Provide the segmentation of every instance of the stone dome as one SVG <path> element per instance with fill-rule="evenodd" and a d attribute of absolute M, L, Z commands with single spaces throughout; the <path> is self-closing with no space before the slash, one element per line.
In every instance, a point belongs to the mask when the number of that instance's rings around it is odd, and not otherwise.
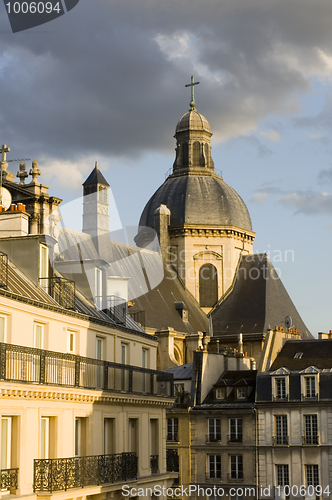
<path fill-rule="evenodd" d="M 170 227 L 180 227 L 184 225 L 198 226 L 202 225 L 207 226 L 234 226 L 247 231 L 252 231 L 251 221 L 248 210 L 244 202 L 234 189 L 227 184 L 219 177 L 215 175 L 187 175 L 175 176 L 171 175 L 155 193 L 150 199 L 146 205 L 141 216 L 139 227 L 154 227 L 154 211 L 162 204 L 167 206 L 171 212 L 170 223 Z"/>
<path fill-rule="evenodd" d="M 179 133 L 184 132 L 189 130 L 196 131 L 204 131 L 212 135 L 209 123 L 206 118 L 196 110 L 190 110 L 183 115 L 176 126 L 176 130 L 175 135 Z"/>

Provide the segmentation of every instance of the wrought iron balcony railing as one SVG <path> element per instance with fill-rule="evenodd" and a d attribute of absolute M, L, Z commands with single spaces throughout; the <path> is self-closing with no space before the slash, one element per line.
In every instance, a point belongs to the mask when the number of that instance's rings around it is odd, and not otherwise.
<path fill-rule="evenodd" d="M 165 372 L 105 361 L 68 354 L 8 344 L 0 342 L 0 379 L 8 381 L 54 385 L 119 392 L 173 397 L 173 375 Z"/>
<path fill-rule="evenodd" d="M 159 471 L 159 456 L 157 455 L 151 455 L 150 458 L 150 463 L 151 473 L 153 474 L 157 474 Z"/>
<path fill-rule="evenodd" d="M 50 492 L 94 485 L 98 485 L 120 481 L 124 481 L 137 478 L 137 458 L 136 453 L 123 453 L 112 455 L 102 455 L 53 459 L 38 459 L 34 460 L 34 492 Z"/>
<path fill-rule="evenodd" d="M 221 441 L 221 434 L 219 433 L 211 433 L 206 436 L 206 442 L 209 443 L 217 443 Z"/>
<path fill-rule="evenodd" d="M 1 490 L 3 491 L 7 491 L 14 492 L 18 487 L 18 468 L 13 468 L 9 469 L 1 469 Z"/>
<path fill-rule="evenodd" d="M 140 324 L 144 329 L 145 327 L 145 310 L 135 311 L 130 311 L 130 308 L 128 311 L 128 316 L 130 316 L 135 322 Z"/>
<path fill-rule="evenodd" d="M 318 393 L 316 394 L 301 394 L 301 400 L 304 401 L 318 401 L 319 397 Z"/>
<path fill-rule="evenodd" d="M 242 434 L 231 434 L 227 436 L 227 439 L 228 443 L 242 443 L 243 439 L 243 438 Z"/>
<path fill-rule="evenodd" d="M 273 444 L 278 446 L 281 445 L 288 446 L 289 444 L 289 436 L 283 435 L 276 435 L 278 436 L 273 436 Z"/>
<path fill-rule="evenodd" d="M 243 471 L 237 471 L 235 472 L 229 473 L 227 474 L 227 478 L 228 482 L 243 482 L 244 478 L 243 473 Z"/>
<path fill-rule="evenodd" d="M 39 283 L 42 288 L 61 306 L 67 309 L 75 309 L 75 281 L 60 277 L 57 276 L 52 278 L 39 278 Z"/>
<path fill-rule="evenodd" d="M 178 451 L 177 449 L 173 449 L 167 448 L 166 451 L 166 460 L 167 472 L 179 472 L 179 458 Z"/>
<path fill-rule="evenodd" d="M 311 434 L 313 435 L 304 435 L 303 438 L 303 445 L 319 445 L 319 436 L 315 434 Z"/>

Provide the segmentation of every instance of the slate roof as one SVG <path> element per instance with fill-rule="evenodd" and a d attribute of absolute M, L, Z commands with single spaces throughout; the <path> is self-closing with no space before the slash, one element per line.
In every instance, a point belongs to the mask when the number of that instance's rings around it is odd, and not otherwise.
<path fill-rule="evenodd" d="M 223 408 L 244 405 L 243 408 L 252 407 L 255 400 L 255 390 L 257 371 L 255 370 L 237 370 L 235 371 L 229 371 L 222 374 L 213 386 L 211 390 L 201 406 L 206 405 L 211 405 L 216 408 Z M 228 387 L 228 394 L 224 400 L 216 400 L 214 397 L 214 387 Z M 236 397 L 236 388 L 241 387 L 250 387 L 248 396 L 246 400 L 238 400 Z M 229 392 L 229 388 L 233 389 Z"/>
<path fill-rule="evenodd" d="M 277 356 L 269 370 L 274 371 L 281 367 L 285 367 L 292 371 L 295 370 L 302 370 L 310 366 L 314 366 L 320 369 L 327 369 L 332 368 L 332 339 L 311 339 L 313 340 L 297 341 L 287 341 Z M 294 354 L 302 352 L 303 353 L 301 357 L 294 358 Z"/>
<path fill-rule="evenodd" d="M 98 253 L 95 249 L 91 236 L 86 234 L 68 230 L 63 230 L 59 237 L 59 248 L 66 260 L 80 261 L 80 255 L 83 260 L 100 260 L 107 265 L 107 275 L 112 276 L 118 276 L 128 278 L 129 294 L 129 300 L 135 303 L 130 308 L 130 312 L 145 310 L 145 327 L 160 329 L 171 327 L 180 332 L 189 333 L 197 331 L 208 331 L 209 327 L 207 316 L 200 308 L 196 300 L 185 287 L 175 273 L 164 266 L 160 255 L 156 252 L 140 248 L 123 243 L 111 241 L 109 233 L 98 237 Z M 188 310 L 188 322 L 184 322 L 176 306 L 176 302 L 183 302 Z"/>
<path fill-rule="evenodd" d="M 95 167 L 90 174 L 86 180 L 84 181 L 83 186 L 94 184 L 98 184 L 96 183 L 102 184 L 106 186 L 109 186 L 108 182 L 105 179 L 103 175 L 99 170 L 97 166 L 95 166 Z"/>
<path fill-rule="evenodd" d="M 147 203 L 142 213 L 139 224 L 140 227 L 154 227 L 154 211 L 162 204 L 166 205 L 171 212 L 170 221 L 170 228 L 186 225 L 200 225 L 212 227 L 234 226 L 245 230 L 252 231 L 251 219 L 245 203 L 235 190 L 214 174 L 208 175 L 201 175 L 197 174 L 170 176 L 154 194 Z"/>
<path fill-rule="evenodd" d="M 187 380 L 192 378 L 192 373 L 193 363 L 188 363 L 183 365 L 163 370 L 169 373 L 173 373 L 174 381 L 181 380 Z"/>
<path fill-rule="evenodd" d="M 221 298 L 211 313 L 213 324 L 214 336 L 222 336 L 228 333 L 236 334 L 265 333 L 269 328 L 273 329 L 277 326 L 285 326 L 285 318 L 289 315 L 292 319 L 292 326 L 298 329 L 304 339 L 313 338 L 303 321 L 276 272 L 266 253 L 242 256 L 242 257 L 235 281 L 234 288 L 228 296 Z"/>

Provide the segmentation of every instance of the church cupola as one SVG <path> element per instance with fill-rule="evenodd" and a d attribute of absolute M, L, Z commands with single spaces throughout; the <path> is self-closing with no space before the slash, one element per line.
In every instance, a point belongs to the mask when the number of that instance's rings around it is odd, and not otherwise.
<path fill-rule="evenodd" d="M 186 87 L 191 87 L 191 99 L 189 111 L 182 116 L 176 127 L 175 138 L 177 142 L 176 153 L 176 158 L 173 167 L 173 174 L 181 174 L 190 172 L 210 175 L 214 170 L 214 163 L 211 157 L 211 151 L 210 140 L 212 135 L 209 123 L 204 116 L 197 112 L 194 99 L 194 86 L 200 82 L 194 82 L 194 77 L 191 77 L 191 84 L 186 85 Z"/>
<path fill-rule="evenodd" d="M 83 232 L 91 235 L 93 238 L 109 232 L 109 210 L 108 189 L 109 185 L 102 174 L 99 170 L 96 162 L 95 167 L 83 184 Z"/>

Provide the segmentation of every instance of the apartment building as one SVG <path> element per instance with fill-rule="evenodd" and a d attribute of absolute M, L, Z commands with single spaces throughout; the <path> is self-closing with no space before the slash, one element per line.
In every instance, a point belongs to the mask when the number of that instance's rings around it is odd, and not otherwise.
<path fill-rule="evenodd" d="M 268 372 L 258 374 L 256 404 L 258 415 L 259 445 L 259 482 L 265 489 L 264 498 L 330 498 L 329 486 L 332 475 L 332 431 L 331 427 L 332 417 L 332 343 L 330 338 L 301 341 L 287 341 Z"/>

